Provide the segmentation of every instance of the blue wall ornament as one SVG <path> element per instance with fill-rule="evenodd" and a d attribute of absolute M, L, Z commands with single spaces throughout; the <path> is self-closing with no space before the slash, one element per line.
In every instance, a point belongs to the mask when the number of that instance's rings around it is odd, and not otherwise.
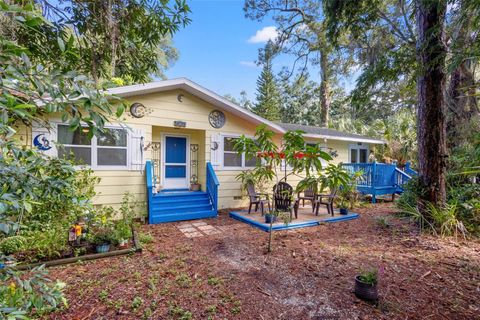
<path fill-rule="evenodd" d="M 33 141 L 34 146 L 39 150 L 44 151 L 51 149 L 52 147 L 50 144 L 49 140 L 45 137 L 45 134 L 40 134 L 36 135 Z"/>

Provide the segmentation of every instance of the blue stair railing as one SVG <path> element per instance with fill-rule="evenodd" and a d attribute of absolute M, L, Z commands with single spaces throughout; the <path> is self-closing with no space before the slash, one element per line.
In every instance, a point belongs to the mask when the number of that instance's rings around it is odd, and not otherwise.
<path fill-rule="evenodd" d="M 394 185 L 402 192 L 403 191 L 403 187 L 412 177 L 409 175 L 404 171 L 399 169 L 400 168 L 395 168 L 394 177 L 393 176 L 394 181 Z"/>
<path fill-rule="evenodd" d="M 407 174 L 412 177 L 414 176 L 418 176 L 418 172 L 412 169 L 411 168 L 411 164 L 410 162 L 406 162 L 404 169 L 404 172 Z"/>
<path fill-rule="evenodd" d="M 153 168 L 152 163 L 149 159 L 148 161 L 147 159 L 145 167 L 146 177 L 147 192 L 148 204 L 148 216 L 149 224 L 153 223 L 152 222 L 152 213 L 153 207 L 152 209 L 153 197 Z"/>
<path fill-rule="evenodd" d="M 219 182 L 214 170 L 213 167 L 210 162 L 207 162 L 206 169 L 206 190 L 212 202 L 213 208 L 215 212 L 215 214 L 218 214 L 218 190 Z"/>

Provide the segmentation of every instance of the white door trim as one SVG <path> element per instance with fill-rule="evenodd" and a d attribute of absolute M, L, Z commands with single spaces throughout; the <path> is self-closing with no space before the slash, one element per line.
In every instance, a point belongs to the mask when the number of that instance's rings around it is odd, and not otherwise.
<path fill-rule="evenodd" d="M 349 145 L 348 154 L 349 163 L 352 163 L 351 152 L 352 149 L 356 149 L 357 151 L 357 158 L 355 159 L 356 163 L 360 163 L 360 151 L 361 149 L 366 150 L 367 154 L 367 163 L 368 161 L 369 144 L 364 144 L 362 143 L 361 145 L 357 144 L 351 144 Z"/>
<path fill-rule="evenodd" d="M 190 184 L 190 134 L 178 134 L 162 133 L 161 136 L 161 183 L 162 189 L 178 189 L 189 188 Z M 186 175 L 185 179 L 179 178 L 171 178 L 169 179 L 165 178 L 166 156 L 166 138 L 169 137 L 186 138 Z"/>

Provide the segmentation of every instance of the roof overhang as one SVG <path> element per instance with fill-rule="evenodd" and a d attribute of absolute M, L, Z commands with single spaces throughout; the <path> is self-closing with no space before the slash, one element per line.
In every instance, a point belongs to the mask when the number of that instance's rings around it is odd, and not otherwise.
<path fill-rule="evenodd" d="M 174 79 L 152 82 L 144 84 L 125 86 L 108 89 L 107 93 L 126 98 L 135 96 L 181 89 L 222 110 L 249 121 L 255 124 L 265 124 L 275 132 L 284 134 L 287 131 L 279 125 L 255 114 L 244 108 L 235 104 L 218 94 L 186 78 L 178 78 Z M 326 139 L 343 141 L 358 142 L 376 144 L 384 144 L 385 142 L 381 140 L 361 137 L 347 137 L 331 135 L 327 135 L 311 134 L 305 133 L 304 138 L 321 139 Z"/>
<path fill-rule="evenodd" d="M 384 144 L 386 143 L 382 140 L 370 138 L 356 137 L 346 137 L 331 135 L 308 134 L 304 134 L 304 137 L 307 138 L 322 139 L 326 139 L 353 142 L 357 142 L 373 144 Z"/>
<path fill-rule="evenodd" d="M 108 93 L 122 97 L 128 97 L 153 93 L 180 89 L 185 91 L 224 111 L 226 111 L 236 116 L 250 121 L 255 124 L 265 124 L 277 133 L 284 133 L 286 132 L 282 127 L 251 112 L 233 103 L 212 91 L 205 88 L 192 81 L 185 78 L 173 79 L 136 85 L 126 86 L 108 89 Z"/>

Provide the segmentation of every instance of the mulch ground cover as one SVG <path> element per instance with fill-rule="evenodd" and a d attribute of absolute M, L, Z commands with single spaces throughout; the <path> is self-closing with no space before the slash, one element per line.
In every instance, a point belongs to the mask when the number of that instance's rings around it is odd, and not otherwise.
<path fill-rule="evenodd" d="M 420 234 L 409 221 L 396 215 L 394 206 L 388 202 L 356 210 L 360 215 L 359 219 L 307 228 L 274 232 L 273 253 L 265 253 L 267 233 L 228 218 L 228 211 L 221 212 L 219 218 L 203 220 L 217 231 L 188 236 L 181 231 L 182 223 L 143 226 L 140 232 L 152 234 L 154 241 L 146 245 L 142 253 L 75 264 L 50 269 L 51 277 L 67 283 L 68 308 L 49 315 L 50 319 L 480 319 L 480 244 L 478 240 L 444 239 Z M 360 271 L 379 267 L 379 290 L 381 298 L 376 305 L 358 300 L 353 293 L 354 277 Z"/>

